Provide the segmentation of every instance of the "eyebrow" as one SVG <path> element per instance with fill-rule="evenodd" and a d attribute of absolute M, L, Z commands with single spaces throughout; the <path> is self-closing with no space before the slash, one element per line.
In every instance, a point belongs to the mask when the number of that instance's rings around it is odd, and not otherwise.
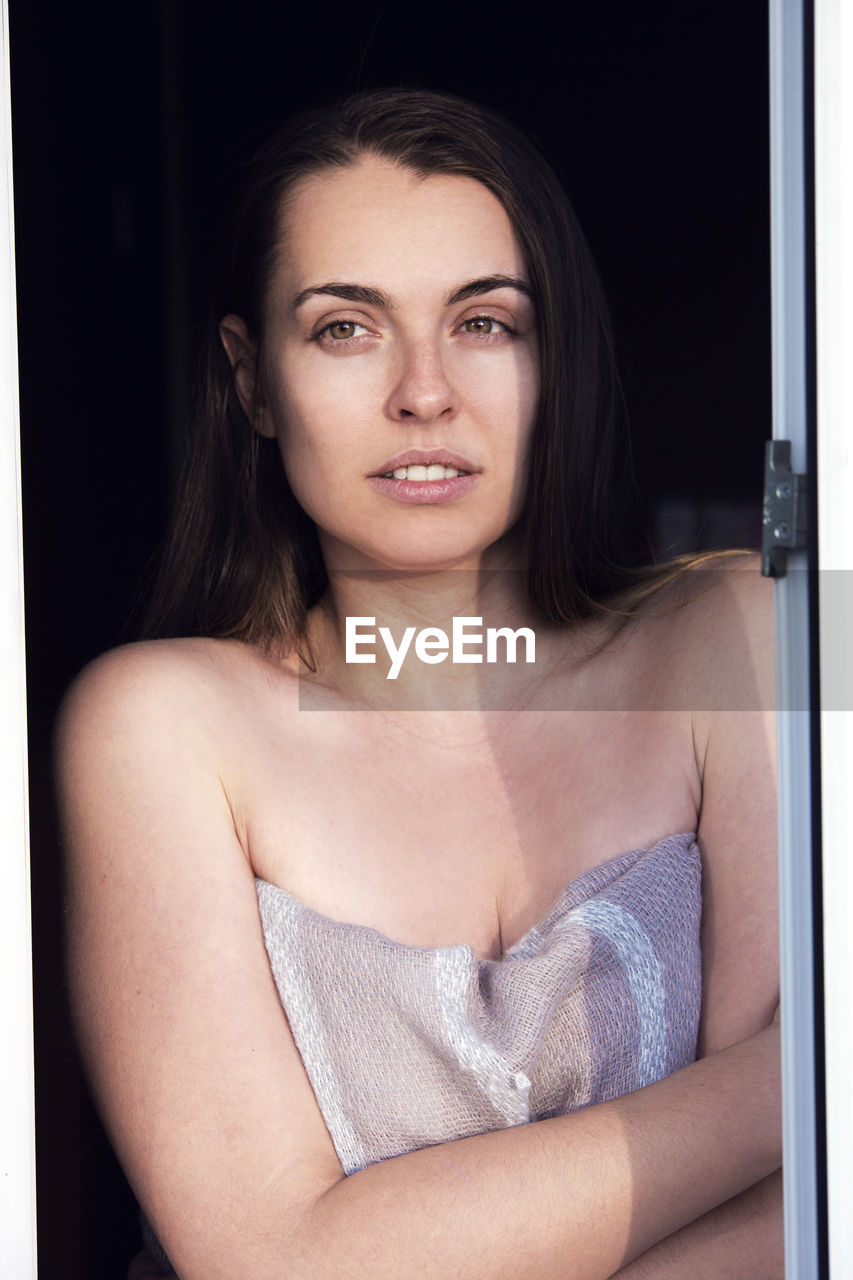
<path fill-rule="evenodd" d="M 529 284 L 521 278 L 502 275 L 494 275 L 477 279 L 463 285 L 452 293 L 447 300 L 447 305 L 451 305 L 504 288 L 511 288 L 523 294 L 529 298 L 532 294 Z"/>
<path fill-rule="evenodd" d="M 330 282 L 320 285 L 308 287 L 297 294 L 292 303 L 294 311 L 310 297 L 318 295 L 328 295 L 356 303 L 391 309 L 392 305 L 389 297 L 380 290 L 361 285 L 341 282 Z M 511 288 L 531 298 L 531 290 L 529 284 L 521 278 L 503 275 L 492 275 L 470 281 L 450 293 L 446 300 L 446 305 L 453 305 L 504 288 Z"/>

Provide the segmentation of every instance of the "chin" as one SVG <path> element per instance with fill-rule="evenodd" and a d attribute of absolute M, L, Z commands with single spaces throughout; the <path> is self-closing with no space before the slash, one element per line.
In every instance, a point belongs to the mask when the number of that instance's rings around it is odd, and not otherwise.
<path fill-rule="evenodd" d="M 328 541 L 321 536 L 326 563 L 332 571 L 383 571 L 401 573 L 424 573 L 457 570 L 476 570 L 481 567 L 485 556 L 506 538 L 507 529 L 501 525 L 480 530 L 472 537 L 472 530 L 431 527 L 418 529 L 410 525 L 407 529 L 389 529 L 375 530 L 380 536 L 367 541 L 330 534 Z"/>
<path fill-rule="evenodd" d="M 398 573 L 435 573 L 459 570 L 475 570 L 480 567 L 484 551 L 461 552 L 441 554 L 431 550 L 408 556 L 400 553 L 375 558 L 374 562 L 379 570 Z"/>

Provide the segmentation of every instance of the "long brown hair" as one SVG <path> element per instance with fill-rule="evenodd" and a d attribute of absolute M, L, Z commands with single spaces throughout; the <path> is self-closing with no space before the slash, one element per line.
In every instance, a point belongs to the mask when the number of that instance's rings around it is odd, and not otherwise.
<path fill-rule="evenodd" d="M 420 174 L 459 174 L 482 182 L 503 204 L 525 257 L 537 316 L 541 366 L 540 408 L 533 434 L 527 496 L 521 521 L 530 603 L 552 622 L 570 622 L 586 617 L 633 586 L 644 596 L 649 575 L 628 567 L 621 549 L 620 489 L 630 470 L 606 304 L 595 267 L 576 218 L 560 182 L 533 142 L 498 114 L 453 96 L 423 90 L 393 89 L 358 94 L 337 105 L 301 114 L 279 128 L 247 168 L 245 187 L 226 232 L 203 361 L 202 385 L 173 523 L 143 630 L 146 636 L 204 634 L 292 648 L 303 639 L 308 609 L 320 598 L 327 582 L 315 528 L 290 491 L 276 443 L 257 434 L 241 407 L 216 324 L 227 313 L 239 314 L 262 351 L 264 303 L 279 238 L 281 206 L 296 183 L 317 171 L 351 165 L 366 152 L 390 159 Z"/>

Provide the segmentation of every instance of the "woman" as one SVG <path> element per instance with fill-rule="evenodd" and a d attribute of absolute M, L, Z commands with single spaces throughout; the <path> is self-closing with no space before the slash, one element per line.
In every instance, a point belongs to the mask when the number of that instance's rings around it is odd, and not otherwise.
<path fill-rule="evenodd" d="M 455 98 L 399 91 L 364 95 L 286 126 L 258 160 L 231 235 L 204 403 L 149 633 L 167 638 L 108 654 L 81 676 L 66 704 L 58 745 L 69 860 L 70 975 L 81 1044 L 106 1124 L 140 1202 L 181 1280 L 202 1276 L 576 1276 L 780 1275 L 773 785 L 767 599 L 755 574 L 633 573 L 617 568 L 607 501 L 616 453 L 614 386 L 603 304 L 583 240 L 551 170 L 510 125 Z M 702 952 L 698 953 L 700 849 L 703 878 Z"/>

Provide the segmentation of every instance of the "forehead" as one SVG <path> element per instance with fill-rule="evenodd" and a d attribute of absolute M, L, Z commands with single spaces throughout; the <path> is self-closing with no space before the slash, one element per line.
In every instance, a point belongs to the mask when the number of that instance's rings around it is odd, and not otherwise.
<path fill-rule="evenodd" d="M 481 183 L 469 177 L 445 174 L 422 176 L 392 161 L 368 155 L 346 168 L 322 171 L 301 181 L 290 194 L 282 210 L 277 274 L 297 290 L 322 280 L 356 280 L 364 283 L 430 285 L 438 287 L 492 274 L 525 275 L 524 260 L 506 212 L 497 197 Z"/>

